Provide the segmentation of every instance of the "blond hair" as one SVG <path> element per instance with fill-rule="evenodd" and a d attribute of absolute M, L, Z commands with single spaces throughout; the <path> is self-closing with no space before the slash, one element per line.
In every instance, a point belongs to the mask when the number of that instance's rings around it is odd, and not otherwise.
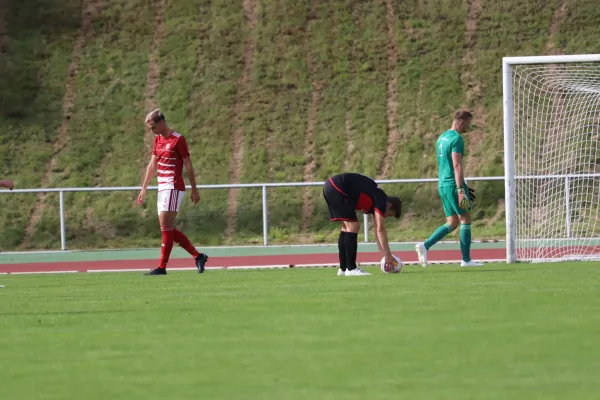
<path fill-rule="evenodd" d="M 160 109 L 161 108 L 156 108 L 149 113 L 148 113 L 145 119 L 146 123 L 150 121 L 159 122 L 157 121 L 163 120 L 165 119 L 164 115 Z"/>

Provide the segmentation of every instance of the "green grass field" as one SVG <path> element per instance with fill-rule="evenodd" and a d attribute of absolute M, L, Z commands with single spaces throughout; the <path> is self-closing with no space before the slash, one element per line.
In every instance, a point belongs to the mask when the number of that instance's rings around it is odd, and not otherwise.
<path fill-rule="evenodd" d="M 489 264 L 478 269 L 461 269 L 454 266 L 408 267 L 399 275 L 386 275 L 371 267 L 372 277 L 356 278 L 336 277 L 334 268 L 236 271 L 210 271 L 201 276 L 190 272 L 174 272 L 165 277 L 146 277 L 130 273 L 63 275 L 2 276 L 0 282 L 8 286 L 0 291 L 0 377 L 3 399 L 279 399 L 550 399 L 597 399 L 600 391 L 598 336 L 600 332 L 600 282 L 597 263 L 562 263 L 530 265 Z"/>

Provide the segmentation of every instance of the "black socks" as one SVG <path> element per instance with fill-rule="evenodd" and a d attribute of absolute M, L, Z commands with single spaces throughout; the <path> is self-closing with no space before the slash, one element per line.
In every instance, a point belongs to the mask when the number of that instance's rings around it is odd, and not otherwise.
<path fill-rule="evenodd" d="M 341 231 L 338 240 L 338 246 L 339 254 L 340 268 L 344 271 L 346 270 L 347 266 L 346 250 L 345 243 L 345 239 L 346 233 L 345 231 Z"/>
<path fill-rule="evenodd" d="M 344 244 L 346 256 L 346 270 L 353 270 L 357 268 L 356 262 L 357 254 L 357 243 L 358 233 L 345 232 L 344 239 Z"/>

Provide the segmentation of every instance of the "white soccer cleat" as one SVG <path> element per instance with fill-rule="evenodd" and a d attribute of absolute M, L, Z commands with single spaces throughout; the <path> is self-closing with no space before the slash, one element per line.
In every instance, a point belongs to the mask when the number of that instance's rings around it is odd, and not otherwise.
<path fill-rule="evenodd" d="M 482 266 L 485 264 L 474 262 L 476 261 L 470 260 L 472 261 L 464 262 L 466 261 L 461 261 L 461 267 L 477 267 Z"/>
<path fill-rule="evenodd" d="M 357 268 L 353 270 L 348 270 L 345 272 L 345 276 L 367 276 L 371 275 L 370 273 L 366 272 L 360 268 Z"/>
<path fill-rule="evenodd" d="M 427 267 L 428 266 L 427 255 L 428 250 L 425 247 L 424 243 L 420 243 L 415 246 L 416 252 L 417 252 L 419 261 L 423 267 Z"/>
<path fill-rule="evenodd" d="M 345 271 L 340 268 L 338 268 L 337 276 L 345 276 Z"/>

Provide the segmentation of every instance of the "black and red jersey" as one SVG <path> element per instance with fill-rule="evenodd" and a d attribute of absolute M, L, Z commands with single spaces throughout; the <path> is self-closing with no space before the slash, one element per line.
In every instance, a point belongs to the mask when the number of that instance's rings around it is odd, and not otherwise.
<path fill-rule="evenodd" d="M 355 173 L 344 173 L 329 178 L 329 180 L 336 190 L 343 195 L 348 197 L 354 204 L 354 209 L 362 211 L 367 214 L 373 214 L 375 211 L 384 217 L 386 211 L 387 197 L 386 193 L 382 190 L 374 180 L 366 176 Z"/>

